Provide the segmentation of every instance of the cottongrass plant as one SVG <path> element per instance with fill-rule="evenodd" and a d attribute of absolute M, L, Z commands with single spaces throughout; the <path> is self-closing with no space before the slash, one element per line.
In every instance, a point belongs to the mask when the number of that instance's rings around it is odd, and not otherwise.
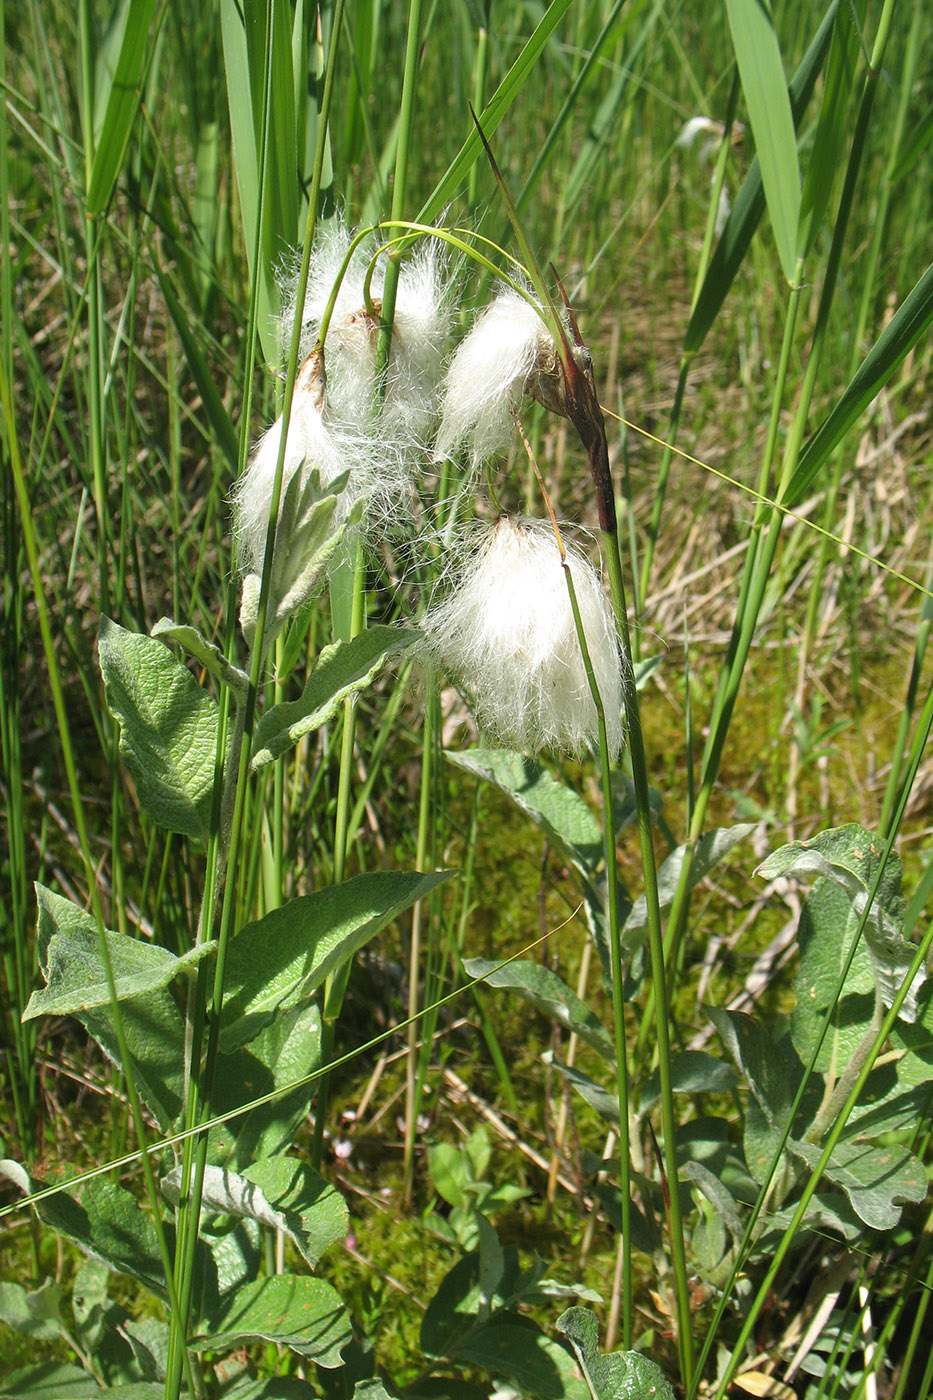
<path fill-rule="evenodd" d="M 438 460 L 456 454 L 466 443 L 474 471 L 507 448 L 514 432 L 514 416 L 524 396 L 532 396 L 554 411 L 563 412 L 559 352 L 544 320 L 525 294 L 513 287 L 503 287 L 480 316 L 452 358 L 445 384 L 442 420 L 434 451 Z"/>
<path fill-rule="evenodd" d="M 404 456 L 423 447 L 434 430 L 438 410 L 439 370 L 448 352 L 451 324 L 451 288 L 448 264 L 440 245 L 434 239 L 423 239 L 399 267 L 392 324 L 391 348 L 383 382 L 379 384 L 377 347 L 382 315 L 386 267 L 392 250 L 375 245 L 371 236 L 356 234 L 339 221 L 324 233 L 314 253 L 300 320 L 300 354 L 303 359 L 322 343 L 326 351 L 329 420 L 343 429 L 379 439 L 383 457 Z M 292 327 L 296 318 L 297 280 L 293 275 L 282 282 L 283 326 Z"/>
<path fill-rule="evenodd" d="M 598 722 L 566 582 L 561 551 L 549 521 L 501 515 L 492 525 L 479 525 L 466 533 L 455 586 L 429 610 L 423 624 L 430 656 L 468 687 L 478 725 L 500 743 L 532 754 L 546 748 L 578 756 L 598 742 Z M 604 710 L 610 754 L 616 759 L 623 743 L 621 676 L 615 626 L 602 581 L 580 551 L 571 545 L 566 552 L 588 650 Z"/>

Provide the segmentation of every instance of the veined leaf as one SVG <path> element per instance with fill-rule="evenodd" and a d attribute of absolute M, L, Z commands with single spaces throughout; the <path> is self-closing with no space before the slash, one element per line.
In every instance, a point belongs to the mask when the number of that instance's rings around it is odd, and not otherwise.
<path fill-rule="evenodd" d="M 603 856 L 603 840 L 599 826 L 586 804 L 573 790 L 557 780 L 534 760 L 509 749 L 474 748 L 466 751 L 445 751 L 449 762 L 492 783 L 502 791 L 544 831 L 548 838 L 584 876 L 589 876 Z"/>
<path fill-rule="evenodd" d="M 204 1209 L 253 1220 L 266 1228 L 286 1234 L 312 1268 L 330 1245 L 346 1235 L 349 1217 L 344 1199 L 307 1163 L 281 1155 L 254 1163 L 242 1175 L 210 1164 L 205 1169 L 202 1203 Z M 162 1189 L 173 1204 L 177 1204 L 180 1196 L 181 1168 L 177 1167 L 162 1181 Z"/>
<path fill-rule="evenodd" d="M 231 943 L 228 958 L 221 1044 L 225 1051 L 248 1042 L 267 1023 L 279 1005 L 293 1006 L 303 999 L 395 917 L 453 875 L 452 871 L 426 873 L 382 872 L 364 874 L 291 901 L 243 928 Z"/>
<path fill-rule="evenodd" d="M 95 921 L 69 901 L 37 884 L 41 920 L 46 926 L 39 936 L 45 944 L 45 972 L 48 986 L 33 993 L 23 1014 L 23 1021 L 42 1015 L 61 1015 L 81 1013 L 111 1003 Z M 160 990 L 181 973 L 193 968 L 204 957 L 212 954 L 217 944 L 207 941 L 178 958 L 162 947 L 106 929 L 105 935 L 115 982 L 117 998 L 121 1000 Z M 56 931 L 46 935 L 49 925 Z"/>
<path fill-rule="evenodd" d="M 102 616 L 98 639 L 99 658 L 108 707 L 120 724 L 119 750 L 133 777 L 140 801 L 157 823 L 194 839 L 206 840 L 210 830 L 217 749 L 218 711 L 212 698 L 161 642 L 123 628 Z"/>
<path fill-rule="evenodd" d="M 212 1318 L 209 1330 L 190 1341 L 194 1350 L 222 1350 L 250 1341 L 268 1341 L 285 1346 L 325 1368 L 334 1369 L 341 1365 L 340 1351 L 352 1338 L 350 1319 L 339 1295 L 331 1285 L 318 1278 L 284 1274 L 250 1281 L 240 1289 L 219 1316 Z"/>
<path fill-rule="evenodd" d="M 885 1006 L 890 1007 L 900 991 L 916 952 L 903 936 L 904 902 L 901 890 L 901 864 L 894 851 L 889 855 L 872 904 L 868 908 L 868 898 L 876 879 L 882 855 L 881 842 L 858 824 L 849 824 L 821 832 L 805 842 L 795 842 L 778 849 L 762 863 L 757 873 L 770 880 L 779 875 L 802 879 L 820 877 L 832 880 L 846 891 L 857 924 L 862 923 L 865 941 L 871 960 L 877 990 Z M 900 1015 L 907 1023 L 917 1020 L 917 994 L 926 980 L 926 973 L 921 967 L 914 977 L 900 1010 Z"/>
<path fill-rule="evenodd" d="M 575 1307 L 566 1311 L 557 1321 L 557 1328 L 568 1340 L 575 1352 L 586 1377 L 588 1390 L 593 1400 L 641 1400 L 649 1395 L 654 1400 L 674 1400 L 674 1393 L 664 1374 L 654 1361 L 642 1353 L 633 1351 L 621 1351 L 602 1355 L 598 1348 L 598 1322 L 594 1313 L 587 1308 Z"/>
<path fill-rule="evenodd" d="M 253 770 L 271 762 L 294 745 L 305 735 L 328 721 L 347 697 L 365 688 L 388 659 L 401 653 L 413 645 L 419 634 L 415 630 L 386 626 L 369 627 L 350 641 L 333 643 L 323 649 L 299 699 L 279 704 L 262 716 L 256 732 L 251 763 Z"/>
<path fill-rule="evenodd" d="M 615 1051 L 613 1039 L 588 1006 L 551 970 L 539 964 L 515 960 L 500 968 L 496 962 L 478 958 L 464 960 L 464 968 L 471 977 L 483 977 L 487 986 L 515 990 L 547 1017 L 556 1021 L 595 1049 L 610 1063 L 614 1063 Z"/>

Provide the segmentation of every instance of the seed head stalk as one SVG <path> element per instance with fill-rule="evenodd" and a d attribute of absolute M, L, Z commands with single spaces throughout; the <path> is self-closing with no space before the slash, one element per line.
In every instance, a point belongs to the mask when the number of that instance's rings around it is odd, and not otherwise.
<path fill-rule="evenodd" d="M 676 1143 L 664 956 L 646 760 L 637 695 L 633 680 L 632 653 L 621 564 L 621 547 L 604 420 L 595 387 L 591 358 L 584 344 L 563 286 L 557 278 L 570 330 L 568 335 L 491 150 L 474 112 L 473 117 L 528 270 L 559 353 L 563 375 L 564 413 L 570 418 L 588 454 L 613 604 L 628 682 L 623 688 L 644 879 L 652 987 L 658 989 L 656 1025 L 665 1167 L 671 1186 L 670 1225 L 680 1363 L 683 1385 L 689 1389 L 693 1375 L 693 1349 L 683 1226 L 677 1181 Z M 626 1349 L 631 1346 L 630 1288 L 625 1290 L 623 1331 Z M 621 975 L 614 971 L 613 1003 L 621 999 Z M 615 866 L 614 840 L 608 866 Z M 616 925 L 611 940 L 619 944 L 619 931 Z M 605 819 L 608 827 L 612 802 L 608 802 Z"/>
<path fill-rule="evenodd" d="M 653 1022 L 657 1047 L 664 1163 L 670 1187 L 670 1222 L 672 1259 L 676 1304 L 678 1348 L 683 1385 L 689 1390 L 693 1375 L 693 1345 L 683 1225 L 679 1192 L 670 1043 L 664 955 L 656 865 L 654 851 L 647 766 L 633 666 L 620 552 L 621 546 L 612 502 L 611 528 L 601 528 L 612 602 L 622 643 L 626 682 L 623 692 L 647 909 L 647 926 L 652 988 L 656 1010 Z M 621 982 L 616 983 L 615 950 L 619 932 L 613 930 L 613 1000 L 621 999 Z M 631 1346 L 630 1320 L 624 1344 L 627 1349 Z"/>
<path fill-rule="evenodd" d="M 623 982 L 614 809 L 611 782 L 611 762 L 604 709 L 589 650 L 573 579 L 560 531 L 543 478 L 529 441 L 516 414 L 516 422 L 548 511 L 555 534 L 588 683 L 596 710 L 597 718 L 604 820 L 604 843 L 606 867 L 606 891 L 612 980 L 614 1033 L 616 1061 L 616 1086 L 619 1115 L 619 1146 L 622 1265 L 621 1283 L 624 1349 L 631 1349 L 633 1330 L 632 1301 L 631 1181 L 629 1093 L 629 1078 L 622 990 Z"/>

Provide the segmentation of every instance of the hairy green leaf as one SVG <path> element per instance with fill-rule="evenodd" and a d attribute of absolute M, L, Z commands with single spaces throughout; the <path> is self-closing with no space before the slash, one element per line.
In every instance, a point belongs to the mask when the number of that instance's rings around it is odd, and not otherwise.
<path fill-rule="evenodd" d="M 588 876 L 603 857 L 603 840 L 599 826 L 586 804 L 572 789 L 557 780 L 534 760 L 509 749 L 476 748 L 463 751 L 446 750 L 445 755 L 449 762 L 493 784 L 503 792 L 544 831 L 548 838 L 583 875 Z"/>
<path fill-rule="evenodd" d="M 46 957 L 43 967 L 47 986 L 33 993 L 23 1014 L 23 1021 L 42 1015 L 78 1014 L 111 1003 L 96 922 L 69 901 L 37 884 L 43 945 Z M 190 971 L 204 957 L 213 953 L 217 944 L 207 941 L 178 958 L 159 946 L 106 929 L 105 934 L 118 1000 L 146 995 L 164 988 L 179 974 Z"/>
<path fill-rule="evenodd" d="M 365 630 L 348 642 L 339 641 L 323 648 L 299 700 L 279 704 L 262 716 L 256 732 L 251 763 L 254 770 L 269 763 L 293 746 L 306 734 L 326 723 L 338 710 L 346 698 L 366 688 L 387 660 L 410 648 L 420 635 L 416 631 L 388 626 L 376 626 Z"/>
<path fill-rule="evenodd" d="M 150 630 L 153 638 L 167 638 L 176 642 L 192 657 L 200 663 L 217 682 L 228 686 L 240 695 L 245 695 L 249 685 L 249 677 L 242 669 L 232 664 L 217 645 L 205 638 L 195 626 L 177 623 L 168 617 L 161 617 Z"/>
<path fill-rule="evenodd" d="M 221 1350 L 252 1341 L 266 1341 L 287 1347 L 325 1368 L 334 1369 L 341 1365 L 341 1349 L 353 1338 L 349 1316 L 336 1290 L 319 1278 L 283 1274 L 253 1280 L 245 1284 L 219 1314 L 211 1319 L 210 1329 L 190 1340 L 191 1347 L 196 1351 Z"/>
<path fill-rule="evenodd" d="M 310 1165 L 284 1155 L 249 1165 L 242 1175 L 210 1164 L 205 1169 L 202 1201 L 205 1209 L 239 1217 L 246 1217 L 273 1231 L 280 1231 L 289 1238 L 312 1268 L 329 1246 L 346 1235 L 349 1215 L 343 1198 Z M 174 1205 L 180 1198 L 181 1168 L 177 1166 L 162 1182 L 163 1192 Z"/>
<path fill-rule="evenodd" d="M 37 1202 L 35 1209 L 45 1224 L 118 1272 L 131 1276 L 160 1297 L 165 1297 L 165 1285 L 155 1227 L 149 1215 L 140 1209 L 134 1197 L 117 1183 L 97 1177 L 79 1186 L 80 1198 L 64 1189 Z M 5 1176 L 27 1195 L 49 1184 L 32 1177 L 19 1163 L 4 1161 L 0 1163 L 0 1176 Z"/>
<path fill-rule="evenodd" d="M 120 751 L 135 782 L 140 801 L 156 822 L 185 836 L 205 841 L 210 831 L 217 748 L 218 711 L 214 701 L 160 641 L 127 630 L 103 616 L 98 637 L 99 657 L 108 707 L 120 724 Z"/>
<path fill-rule="evenodd" d="M 613 1039 L 587 1005 L 551 970 L 539 964 L 515 960 L 502 968 L 494 961 L 474 957 L 463 961 L 464 968 L 471 977 L 483 977 L 486 986 L 515 990 L 550 1020 L 554 1020 L 598 1051 L 610 1063 L 614 1062 L 615 1052 Z"/>
<path fill-rule="evenodd" d="M 81 1368 L 68 1364 L 47 1362 L 18 1369 L 0 1383 L 0 1400 L 99 1400 L 102 1396 L 115 1393 L 102 1390 L 98 1382 Z M 136 1395 L 133 1400 L 164 1400 L 164 1386 L 120 1387 L 120 1395 L 145 1388 L 145 1396 Z"/>
<path fill-rule="evenodd" d="M 779 875 L 800 879 L 820 877 L 832 880 L 846 891 L 857 926 L 861 922 L 877 989 L 884 1006 L 890 1007 L 901 990 L 916 952 L 903 936 L 904 902 L 901 890 L 901 862 L 893 851 L 888 856 L 873 903 L 868 906 L 868 897 L 878 875 L 882 857 L 882 842 L 856 823 L 818 833 L 808 841 L 791 843 L 773 852 L 759 868 L 758 873 L 770 880 Z M 927 978 L 922 967 L 915 975 L 900 1010 L 900 1017 L 909 1023 L 917 1019 L 917 995 Z"/>
<path fill-rule="evenodd" d="M 13 1330 L 39 1340 L 54 1340 L 63 1334 L 64 1326 L 60 1315 L 61 1301 L 61 1289 L 53 1280 L 49 1279 L 31 1292 L 15 1282 L 0 1281 L 0 1320 Z"/>
<path fill-rule="evenodd" d="M 693 889 L 715 866 L 725 858 L 734 846 L 754 831 L 754 824 L 738 824 L 731 827 L 713 829 L 703 834 L 695 844 L 688 888 Z M 660 909 L 668 908 L 673 901 L 678 889 L 681 872 L 689 847 L 685 844 L 676 848 L 658 870 L 658 894 Z M 622 935 L 624 947 L 630 950 L 636 945 L 647 924 L 648 913 L 646 896 L 642 895 L 635 902 L 625 922 Z"/>
<path fill-rule="evenodd" d="M 228 958 L 221 1044 L 225 1051 L 248 1041 L 270 1018 L 277 1007 L 293 1005 L 308 997 L 326 978 L 404 910 L 450 878 L 454 871 L 424 873 L 382 872 L 361 875 L 288 902 L 256 922 L 246 925 L 231 943 Z"/>
<path fill-rule="evenodd" d="M 642 1400 L 649 1395 L 654 1400 L 674 1400 L 674 1393 L 664 1374 L 654 1361 L 640 1352 L 624 1351 L 602 1354 L 598 1350 L 599 1329 L 596 1315 L 587 1308 L 574 1307 L 563 1313 L 557 1322 L 557 1329 L 566 1336 L 575 1351 L 588 1382 L 588 1390 L 593 1400 Z"/>
<path fill-rule="evenodd" d="M 209 1145 L 212 1162 L 244 1174 L 257 1161 L 269 1159 L 289 1149 L 317 1091 L 314 1081 L 306 1082 L 320 1067 L 321 1021 L 317 1004 L 303 1004 L 287 1008 L 279 1007 L 270 1023 L 245 1045 L 219 1057 L 211 1103 L 212 1114 L 235 1114 L 230 1121 L 210 1131 Z M 270 1093 L 275 1097 L 244 1112 L 234 1112 Z"/>
<path fill-rule="evenodd" d="M 903 1203 L 921 1203 L 927 1195 L 928 1183 L 922 1163 L 904 1148 L 893 1144 L 882 1146 L 870 1142 L 842 1141 L 836 1145 L 823 1176 L 844 1190 L 853 1208 L 870 1229 L 891 1230 L 900 1222 Z M 792 1154 L 802 1159 L 811 1171 L 817 1164 L 822 1152 L 815 1144 L 793 1142 L 788 1145 Z"/>

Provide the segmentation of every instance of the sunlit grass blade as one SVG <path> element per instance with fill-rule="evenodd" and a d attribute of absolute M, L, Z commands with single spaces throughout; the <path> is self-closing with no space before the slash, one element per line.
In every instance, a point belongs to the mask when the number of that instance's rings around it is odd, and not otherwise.
<path fill-rule="evenodd" d="M 259 283 L 259 333 L 264 357 L 271 366 L 279 360 L 277 325 L 279 302 L 275 273 L 279 261 L 298 239 L 297 151 L 291 26 L 284 6 L 271 6 L 272 33 L 265 32 L 269 7 L 252 0 L 241 9 L 234 0 L 220 0 L 228 102 L 236 172 L 248 257 L 252 261 L 258 231 L 259 268 L 249 270 Z M 263 185 L 266 192 L 260 206 L 261 163 L 264 146 L 263 119 L 268 123 L 269 138 L 265 148 L 270 165 Z M 263 97 L 268 92 L 268 112 Z"/>
<path fill-rule="evenodd" d="M 694 354 L 702 345 L 720 310 L 742 264 L 765 207 L 760 161 L 757 154 L 737 196 L 693 309 L 684 342 L 684 354 Z M 838 0 L 832 0 L 789 87 L 794 123 L 799 124 L 826 59 L 832 37 Z"/>
<path fill-rule="evenodd" d="M 801 193 L 795 129 L 781 55 L 772 20 L 763 0 L 725 0 L 745 99 L 761 169 L 763 187 L 784 276 L 791 285 L 796 277 L 796 251 Z"/>
<path fill-rule="evenodd" d="M 905 299 L 868 354 L 835 407 L 802 449 L 797 467 L 787 487 L 785 503 L 791 505 L 800 500 L 829 456 L 890 378 L 909 352 L 919 342 L 933 321 L 933 265 L 931 265 Z"/>
<path fill-rule="evenodd" d="M 807 257 L 824 219 L 836 185 L 836 177 L 842 166 L 850 122 L 850 102 L 859 51 L 859 37 L 851 7 L 844 3 L 837 11 L 816 132 L 814 136 L 801 197 L 796 254 L 802 259 Z"/>
<path fill-rule="evenodd" d="M 202 400 L 206 416 L 232 473 L 235 477 L 238 467 L 238 438 L 209 369 L 199 343 L 192 330 L 188 316 L 177 298 L 167 275 L 157 265 L 157 274 L 166 305 L 182 344 L 188 365 Z"/>
<path fill-rule="evenodd" d="M 150 30 L 157 0 L 127 0 L 118 59 L 111 78 L 103 64 L 98 64 L 95 106 L 99 107 L 105 97 L 100 84 L 106 75 L 109 85 L 103 118 L 94 133 L 95 150 L 90 172 L 86 201 L 87 214 L 93 217 L 103 211 L 109 202 L 123 161 L 133 122 L 139 109 L 144 72 L 150 47 Z M 160 14 L 166 13 L 164 3 Z"/>
<path fill-rule="evenodd" d="M 553 0 L 479 117 L 483 132 L 489 139 L 520 92 L 546 45 L 570 6 L 572 0 Z M 431 223 L 453 197 L 481 152 L 481 140 L 476 128 L 472 126 L 458 153 L 417 215 L 417 222 Z"/>

